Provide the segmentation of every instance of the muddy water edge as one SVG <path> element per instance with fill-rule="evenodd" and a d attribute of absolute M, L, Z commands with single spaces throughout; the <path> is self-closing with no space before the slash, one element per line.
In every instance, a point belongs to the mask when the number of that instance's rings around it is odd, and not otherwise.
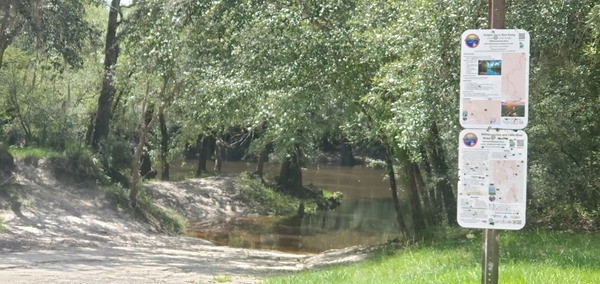
<path fill-rule="evenodd" d="M 361 166 L 347 167 L 325 165 L 303 170 L 303 184 L 311 184 L 324 190 L 341 192 L 345 195 L 342 203 L 336 210 L 305 215 L 301 218 L 296 217 L 288 218 L 265 216 L 243 216 L 221 219 L 189 220 L 188 235 L 209 240 L 218 245 L 247 248 L 270 249 L 295 253 L 317 253 L 330 249 L 335 249 L 358 245 L 373 245 L 382 243 L 397 236 L 398 229 L 395 220 L 395 212 L 388 182 L 382 178 L 385 171 Z M 222 174 L 233 174 L 254 170 L 255 165 L 250 163 L 225 161 L 221 170 Z M 170 171 L 174 179 L 180 179 L 194 172 L 196 161 L 188 159 Z M 278 170 L 278 164 L 266 164 L 265 173 L 274 177 Z M 207 169 L 212 166 L 208 160 Z"/>

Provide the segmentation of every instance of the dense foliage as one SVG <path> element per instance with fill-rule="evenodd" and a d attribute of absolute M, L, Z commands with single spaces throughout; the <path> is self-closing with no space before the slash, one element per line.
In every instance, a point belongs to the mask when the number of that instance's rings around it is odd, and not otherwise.
<path fill-rule="evenodd" d="M 456 147 L 460 59 L 458 39 L 463 30 L 487 27 L 485 0 L 430 1 L 342 0 L 308 1 L 250 0 L 230 1 L 148 0 L 110 9 L 104 1 L 6 1 L 2 3 L 0 42 L 0 134 L 4 143 L 17 147 L 36 146 L 66 150 L 92 146 L 110 178 L 137 183 L 139 169 L 146 178 L 153 173 L 143 170 L 150 157 L 160 164 L 163 179 L 168 179 L 169 162 L 191 149 L 200 152 L 200 160 L 219 155 L 221 145 L 244 145 L 246 158 L 270 152 L 283 164 L 278 185 L 282 188 L 301 185 L 301 168 L 316 157 L 324 140 L 339 146 L 354 145 L 354 149 L 384 153 L 389 176 L 407 190 L 407 206 L 398 207 L 400 227 L 412 234 L 445 223 L 452 224 L 455 217 Z M 600 125 L 598 115 L 600 100 L 600 4 L 592 0 L 559 1 L 507 1 L 506 27 L 527 29 L 532 37 L 530 87 L 529 160 L 530 210 L 538 223 L 564 229 L 597 228 L 600 217 Z M 108 26 L 117 28 L 108 45 L 98 30 L 106 33 Z M 114 52 L 111 65 L 106 67 L 103 52 Z M 112 90 L 105 101 L 97 99 L 106 87 Z M 93 136 L 107 129 L 107 135 Z M 98 116 L 104 120 L 100 131 Z M 205 170 L 200 162 L 198 174 Z"/>

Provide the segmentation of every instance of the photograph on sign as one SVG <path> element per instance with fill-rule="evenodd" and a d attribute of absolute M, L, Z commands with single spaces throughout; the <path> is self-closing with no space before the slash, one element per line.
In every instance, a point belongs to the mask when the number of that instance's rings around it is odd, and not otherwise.
<path fill-rule="evenodd" d="M 459 171 L 457 219 L 460 226 L 470 228 L 520 230 L 525 224 L 526 202 L 527 147 L 527 135 L 524 131 L 504 130 L 465 129 L 459 135 Z"/>
<path fill-rule="evenodd" d="M 529 69 L 529 50 L 530 40 L 528 32 L 523 30 L 467 30 L 462 34 L 461 41 L 460 122 L 464 128 L 488 128 L 523 129 L 528 121 L 528 91 Z"/>

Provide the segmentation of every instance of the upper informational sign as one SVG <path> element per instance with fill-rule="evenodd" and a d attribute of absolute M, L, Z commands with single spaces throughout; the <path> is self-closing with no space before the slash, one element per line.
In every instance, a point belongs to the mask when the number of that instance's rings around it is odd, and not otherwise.
<path fill-rule="evenodd" d="M 459 172 L 457 221 L 462 227 L 473 228 L 518 230 L 524 227 L 526 215 L 527 134 L 523 131 L 488 129 L 465 129 L 459 135 Z"/>
<path fill-rule="evenodd" d="M 490 30 L 468 30 L 463 33 L 461 39 L 461 71 L 460 94 L 460 123 L 465 128 L 487 128 L 522 129 L 527 125 L 528 119 L 529 60 L 530 40 L 529 33 L 524 30 L 508 30 L 492 29 Z"/>

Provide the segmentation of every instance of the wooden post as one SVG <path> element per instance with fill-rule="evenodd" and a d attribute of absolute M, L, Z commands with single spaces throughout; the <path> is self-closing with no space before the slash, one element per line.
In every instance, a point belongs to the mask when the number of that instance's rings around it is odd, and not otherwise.
<path fill-rule="evenodd" d="M 485 229 L 484 233 L 482 251 L 483 249 L 482 260 L 482 284 L 498 284 L 499 260 L 499 231 L 494 229 Z M 488 29 L 501 29 L 505 28 L 505 12 L 506 14 L 505 0 L 488 0 Z"/>

